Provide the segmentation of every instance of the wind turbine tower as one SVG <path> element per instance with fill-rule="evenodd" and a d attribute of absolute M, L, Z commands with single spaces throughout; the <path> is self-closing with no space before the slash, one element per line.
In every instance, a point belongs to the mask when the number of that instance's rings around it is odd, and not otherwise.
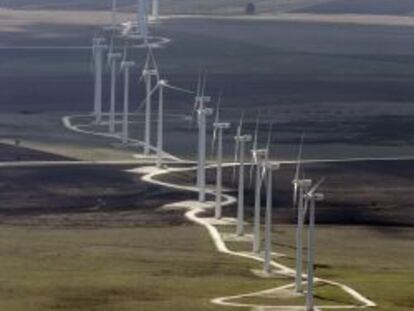
<path fill-rule="evenodd" d="M 164 98 L 164 89 L 168 84 L 169 83 L 165 80 L 159 80 L 157 85 L 159 93 L 158 98 L 158 118 L 157 127 L 158 125 L 157 132 L 157 160 L 156 164 L 157 168 L 161 168 L 162 166 L 163 152 L 163 120 Z"/>
<path fill-rule="evenodd" d="M 110 64 L 111 76 L 111 82 L 110 101 L 109 122 L 109 132 L 111 133 L 115 133 L 115 129 L 116 99 L 116 87 L 117 63 L 121 60 L 122 56 L 121 53 L 114 53 L 112 50 L 108 55 L 108 60 Z"/>
<path fill-rule="evenodd" d="M 308 179 L 301 178 L 301 171 L 302 170 L 301 164 L 303 148 L 304 137 L 302 134 L 301 138 L 297 157 L 295 173 L 294 179 L 292 180 L 293 188 L 293 207 L 297 209 L 297 216 L 296 239 L 296 253 L 295 264 L 296 268 L 295 283 L 295 291 L 300 294 L 303 290 L 302 284 L 303 258 L 303 230 L 305 214 L 305 208 L 304 204 L 305 198 L 305 194 L 308 192 L 312 185 L 312 180 Z"/>
<path fill-rule="evenodd" d="M 236 233 L 239 237 L 244 235 L 244 194 L 245 188 L 244 184 L 245 162 L 245 156 L 246 144 L 252 141 L 252 135 L 242 135 L 243 116 L 241 116 L 240 123 L 237 132 L 236 136 L 234 137 L 236 146 L 235 151 L 235 162 L 239 161 L 238 199 L 237 218 L 237 222 Z"/>
<path fill-rule="evenodd" d="M 117 0 L 112 0 L 112 6 L 111 19 L 111 23 L 112 29 L 116 29 L 117 21 Z"/>
<path fill-rule="evenodd" d="M 218 135 L 217 159 L 216 193 L 215 212 L 215 218 L 219 220 L 222 216 L 222 172 L 223 150 L 223 130 L 230 128 L 230 123 L 222 122 L 216 122 L 219 120 L 215 120 L 217 121 L 213 124 L 215 133 L 214 136 Z M 218 116 L 218 110 L 217 113 Z"/>
<path fill-rule="evenodd" d="M 261 208 L 261 199 L 262 177 L 262 169 L 268 156 L 268 149 L 258 149 L 252 151 L 254 155 L 255 161 L 256 170 L 255 193 L 254 219 L 254 223 L 253 234 L 254 235 L 253 242 L 253 252 L 258 253 L 260 250 L 260 230 Z"/>
<path fill-rule="evenodd" d="M 141 36 L 146 46 L 148 43 L 148 9 L 147 0 L 138 0 L 137 24 L 138 32 Z"/>
<path fill-rule="evenodd" d="M 322 178 L 305 196 L 305 214 L 309 204 L 309 216 L 308 239 L 308 251 L 307 280 L 306 308 L 306 311 L 314 311 L 314 273 L 314 266 L 315 244 L 315 208 L 316 202 L 324 201 L 324 194 L 316 192 L 319 187 L 322 184 L 323 180 Z"/>
<path fill-rule="evenodd" d="M 93 38 L 93 54 L 94 62 L 95 76 L 94 99 L 94 114 L 96 123 L 100 123 L 102 120 L 102 88 L 103 58 L 103 54 L 107 47 L 104 43 L 105 43 L 105 38 Z"/>
<path fill-rule="evenodd" d="M 199 136 L 198 147 L 198 160 L 197 181 L 197 185 L 199 189 L 199 202 L 205 202 L 206 182 L 205 170 L 206 162 L 206 118 L 214 113 L 211 108 L 207 108 L 205 105 L 211 101 L 211 98 L 208 96 L 204 96 L 205 80 L 204 81 L 204 85 L 201 91 L 201 83 L 195 99 L 196 107 L 198 107 L 197 111 L 198 119 Z"/>
<path fill-rule="evenodd" d="M 280 164 L 272 164 L 271 162 L 267 162 L 264 166 L 264 177 L 266 180 L 266 204 L 265 223 L 264 260 L 264 271 L 267 273 L 271 273 L 271 259 L 272 249 L 271 245 L 272 241 L 272 203 L 273 197 L 272 193 L 273 171 L 280 168 Z"/>
<path fill-rule="evenodd" d="M 159 0 L 152 0 L 152 15 L 153 19 L 157 21 L 159 18 Z"/>
<path fill-rule="evenodd" d="M 124 72 L 124 101 L 123 120 L 122 125 L 123 123 L 122 132 L 122 143 L 127 146 L 129 139 L 129 89 L 130 69 L 135 66 L 135 62 L 129 61 L 123 61 L 121 64 L 121 68 Z"/>
<path fill-rule="evenodd" d="M 156 64 L 155 66 L 155 61 L 151 52 L 151 50 L 148 50 L 147 58 L 144 69 L 142 75 L 145 81 L 146 94 L 145 109 L 145 126 L 144 141 L 145 139 L 144 153 L 147 157 L 150 153 L 151 139 L 151 117 L 152 109 L 151 105 L 152 97 L 152 81 L 154 76 L 158 84 L 159 77 L 159 73 Z M 150 65 L 151 58 L 153 62 L 153 66 Z"/>

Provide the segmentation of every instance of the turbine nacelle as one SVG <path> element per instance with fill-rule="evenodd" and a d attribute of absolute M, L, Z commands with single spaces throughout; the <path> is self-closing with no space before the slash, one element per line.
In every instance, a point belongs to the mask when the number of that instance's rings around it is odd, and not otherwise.
<path fill-rule="evenodd" d="M 216 122 L 213 124 L 214 128 L 219 129 L 226 129 L 230 128 L 230 123 L 226 122 Z"/>
<path fill-rule="evenodd" d="M 199 96 L 199 95 L 195 97 L 196 102 L 201 103 L 210 103 L 211 101 L 211 97 L 209 96 Z"/>
<path fill-rule="evenodd" d="M 265 162 L 263 166 L 266 170 L 276 170 L 280 169 L 281 166 L 280 163 Z"/>
<path fill-rule="evenodd" d="M 239 136 L 235 136 L 234 139 L 239 142 L 251 142 L 252 140 L 252 135 L 241 135 Z"/>
<path fill-rule="evenodd" d="M 145 76 L 158 76 L 158 70 L 154 69 L 145 69 L 143 70 L 142 71 L 142 75 Z"/>
<path fill-rule="evenodd" d="M 310 188 L 312 184 L 312 180 L 308 179 L 296 179 L 292 181 L 292 184 L 296 185 L 303 188 Z"/>
<path fill-rule="evenodd" d="M 162 79 L 158 81 L 158 86 L 160 86 L 164 87 L 168 85 L 168 81 L 164 79 Z"/>
<path fill-rule="evenodd" d="M 253 150 L 252 152 L 255 156 L 256 159 L 260 161 L 261 160 L 265 160 L 268 154 L 268 149 L 255 149 L 257 150 Z"/>
<path fill-rule="evenodd" d="M 204 115 L 209 116 L 213 114 L 213 109 L 211 108 L 199 108 L 197 111 L 199 115 Z"/>
<path fill-rule="evenodd" d="M 308 194 L 307 193 L 306 198 L 309 199 L 313 200 L 317 202 L 323 201 L 325 199 L 325 195 L 321 193 L 320 193 L 316 192 L 318 193 Z"/>
<path fill-rule="evenodd" d="M 131 61 L 122 61 L 121 64 L 121 69 L 123 69 L 124 71 L 124 69 L 133 67 L 137 64 L 135 62 Z"/>

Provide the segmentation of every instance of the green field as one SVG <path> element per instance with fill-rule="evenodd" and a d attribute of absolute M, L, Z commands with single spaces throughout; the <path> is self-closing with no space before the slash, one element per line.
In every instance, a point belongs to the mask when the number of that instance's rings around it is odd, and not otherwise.
<path fill-rule="evenodd" d="M 249 270 L 261 268 L 261 264 L 218 254 L 204 229 L 189 225 L 172 227 L 163 226 L 121 229 L 114 228 L 90 229 L 73 229 L 6 227 L 0 227 L 0 274 L 3 280 L 0 289 L 0 309 L 5 310 L 210 310 L 223 310 L 228 308 L 218 307 L 210 303 L 210 299 L 222 296 L 233 295 L 285 285 L 287 280 L 282 278 L 265 280 L 255 277 Z M 378 310 L 407 311 L 414 307 L 414 300 L 412 296 L 414 271 L 412 264 L 414 230 L 408 229 L 371 228 L 363 227 L 323 227 L 318 229 L 317 275 L 349 285 L 379 304 Z M 288 254 L 282 262 L 293 267 L 293 226 L 276 227 L 274 250 Z M 349 302 L 349 298 L 340 291 L 330 288 L 319 288 L 316 293 L 323 303 L 339 304 Z M 280 305 L 281 300 L 257 297 L 251 299 L 257 303 Z M 292 304 L 295 300 L 281 304 Z"/>
<path fill-rule="evenodd" d="M 24 310 L 156 310 L 222 310 L 208 301 L 215 297 L 268 288 L 277 285 L 274 281 L 257 279 L 248 271 L 253 268 L 258 268 L 257 264 L 216 253 L 208 236 L 203 229 L 191 226 L 171 227 L 149 227 L 126 229 L 68 229 L 0 227 L 0 273 L 2 280 L 0 287 L 0 309 L 17 311 Z"/>
<path fill-rule="evenodd" d="M 346 284 L 378 304 L 377 310 L 398 311 L 414 310 L 414 298 L 412 294 L 414 290 L 414 267 L 413 263 L 414 253 L 414 228 L 348 226 L 317 226 L 316 276 Z M 273 247 L 273 252 L 284 253 L 286 257 L 279 258 L 281 262 L 291 267 L 295 266 L 295 251 L 293 247 L 295 239 L 295 227 L 286 225 L 274 226 Z M 343 301 L 344 297 L 343 292 L 336 290 L 327 292 L 323 290 L 319 294 L 327 300 Z M 234 243 L 230 244 L 233 250 L 246 251 L 252 249 L 248 243 Z"/>

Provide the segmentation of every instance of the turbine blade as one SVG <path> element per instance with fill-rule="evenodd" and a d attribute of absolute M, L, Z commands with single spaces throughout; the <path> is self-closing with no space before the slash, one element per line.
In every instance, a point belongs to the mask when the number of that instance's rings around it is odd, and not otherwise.
<path fill-rule="evenodd" d="M 304 219 L 307 213 L 309 200 L 305 198 L 304 201 L 302 215 L 303 215 L 302 220 L 303 222 L 304 220 Z"/>
<path fill-rule="evenodd" d="M 193 91 L 178 87 L 170 85 L 171 84 L 164 84 L 165 87 L 170 89 L 173 90 L 184 93 L 190 94 L 194 94 L 194 92 Z"/>
<path fill-rule="evenodd" d="M 125 40 L 124 44 L 123 53 L 123 61 L 126 61 L 128 56 L 128 44 L 126 40 Z"/>
<path fill-rule="evenodd" d="M 205 93 L 207 85 L 207 75 L 208 74 L 204 73 L 203 84 L 202 82 L 201 96 L 204 97 L 205 95 Z"/>
<path fill-rule="evenodd" d="M 220 114 L 221 102 L 222 98 L 222 94 L 220 91 L 220 94 L 219 94 L 216 106 L 216 110 L 215 121 L 217 123 L 219 122 Z"/>
<path fill-rule="evenodd" d="M 260 109 L 257 114 L 256 120 L 256 124 L 255 129 L 253 140 L 253 145 L 252 149 L 255 150 L 258 148 L 258 137 L 260 122 Z"/>
<path fill-rule="evenodd" d="M 299 148 L 296 161 L 296 166 L 294 178 L 293 200 L 293 206 L 295 207 L 297 203 L 298 189 L 298 182 L 300 177 L 301 163 L 302 154 L 304 138 L 304 134 L 302 134 L 301 137 L 300 141 Z"/>
<path fill-rule="evenodd" d="M 233 166 L 232 173 L 232 183 L 234 184 L 236 180 L 237 166 L 236 162 Z"/>
<path fill-rule="evenodd" d="M 301 163 L 302 154 L 304 138 L 304 134 L 302 134 L 301 137 L 300 141 L 299 148 L 296 161 L 296 168 L 295 173 L 294 180 L 298 180 L 299 178 Z"/>
<path fill-rule="evenodd" d="M 255 165 L 258 162 L 257 159 L 256 149 L 253 149 L 252 156 L 252 161 L 253 163 L 251 165 L 249 175 L 250 181 L 249 179 L 250 185 L 251 186 L 253 182 L 253 177 Z"/>
<path fill-rule="evenodd" d="M 268 134 L 268 138 L 266 148 L 267 151 L 266 160 L 269 158 L 270 153 L 270 149 L 272 137 L 273 123 L 272 121 L 269 126 Z"/>
<path fill-rule="evenodd" d="M 198 72 L 197 88 L 197 93 L 196 91 L 197 96 L 201 96 L 201 94 L 202 80 L 201 71 Z"/>
<path fill-rule="evenodd" d="M 238 131 L 238 135 L 241 136 L 243 127 L 244 117 L 244 111 L 242 111 L 239 123 Z"/>
<path fill-rule="evenodd" d="M 148 46 L 148 48 L 145 61 L 144 65 L 144 69 L 147 70 L 149 70 L 149 66 L 150 58 L 151 57 L 150 54 L 150 49 Z"/>
<path fill-rule="evenodd" d="M 265 166 L 263 166 L 261 172 L 260 182 L 262 183 L 266 176 L 267 171 L 267 167 Z"/>
<path fill-rule="evenodd" d="M 213 122 L 217 123 L 219 122 L 220 114 L 220 109 L 222 97 L 222 96 L 221 92 L 218 97 L 218 98 L 216 106 L 216 110 L 215 121 Z M 214 128 L 213 132 L 212 149 L 213 154 L 215 150 L 215 145 L 217 137 L 217 128 L 216 128 L 213 123 Z"/>
<path fill-rule="evenodd" d="M 146 102 L 146 98 L 144 98 L 140 103 L 138 106 L 138 109 L 137 107 L 136 112 L 138 112 L 145 106 L 147 101 Z M 159 84 L 155 85 L 153 89 L 150 91 L 149 96 L 152 96 L 159 88 Z"/>
<path fill-rule="evenodd" d="M 293 190 L 293 206 L 295 209 L 297 204 L 298 190 L 298 186 L 297 181 L 294 181 Z"/>
<path fill-rule="evenodd" d="M 313 195 L 321 185 L 322 185 L 326 178 L 324 177 L 322 178 L 312 187 L 308 193 L 308 195 Z"/>
<path fill-rule="evenodd" d="M 154 55 L 152 47 L 149 44 L 148 49 L 150 56 L 150 58 L 152 62 L 153 69 L 155 69 L 157 71 L 158 75 L 157 74 L 157 79 L 159 79 L 159 69 L 158 64 L 156 60 L 155 55 Z"/>
<path fill-rule="evenodd" d="M 239 160 L 239 141 L 237 138 L 235 141 L 235 148 L 234 159 L 234 163 L 237 163 Z M 233 165 L 232 174 L 232 181 L 234 184 L 236 177 L 236 165 Z"/>
<path fill-rule="evenodd" d="M 212 149 L 212 154 L 214 154 L 215 150 L 215 146 L 217 138 L 217 129 L 215 126 L 213 132 L 211 151 Z"/>

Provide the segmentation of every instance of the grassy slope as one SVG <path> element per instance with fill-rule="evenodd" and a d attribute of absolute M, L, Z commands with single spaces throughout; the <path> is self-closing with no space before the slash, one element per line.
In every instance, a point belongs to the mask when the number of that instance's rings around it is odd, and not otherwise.
<path fill-rule="evenodd" d="M 208 302 L 211 298 L 263 289 L 285 283 L 285 279 L 261 280 L 253 277 L 249 271 L 253 268 L 258 269 L 260 265 L 217 254 L 213 249 L 209 238 L 202 229 L 191 226 L 161 227 L 78 230 L 42 228 L 2 227 L 0 231 L 0 274 L 3 280 L 0 290 L 0 309 L 5 310 L 155 310 L 185 310 L 191 306 L 191 310 L 222 310 Z M 395 229 L 395 233 L 383 228 L 351 227 L 335 227 L 326 226 L 318 228 L 317 275 L 348 284 L 381 305 L 379 310 L 408 311 L 414 306 L 411 281 L 414 275 L 411 259 L 413 255 L 412 239 L 414 234 L 413 229 Z M 274 249 L 289 255 L 282 262 L 293 267 L 293 226 L 276 227 Z M 323 304 L 341 301 L 346 302 L 350 299 L 338 291 L 330 288 L 320 288 L 316 294 L 324 298 Z M 254 298 L 257 303 L 272 303 L 272 299 Z M 285 303 L 274 300 L 275 304 Z"/>
<path fill-rule="evenodd" d="M 346 226 L 342 227 L 320 226 L 317 230 L 317 254 L 316 258 L 317 268 L 317 276 L 324 277 L 333 280 L 342 282 L 354 288 L 379 304 L 379 310 L 406 311 L 414 309 L 413 285 L 414 269 L 412 262 L 414 255 L 414 230 L 410 228 L 360 227 Z M 283 261 L 294 267 L 293 249 L 285 246 L 294 244 L 294 229 L 290 226 L 283 226 L 276 231 L 274 237 L 276 242 L 275 249 L 288 254 L 288 258 Z"/>
<path fill-rule="evenodd" d="M 412 263 L 414 256 L 414 228 L 384 227 L 344 226 L 327 226 L 317 225 L 316 276 L 343 283 L 350 286 L 379 305 L 378 310 L 386 311 L 409 311 L 414 307 L 414 298 L 412 294 L 414 287 L 412 281 L 414 277 L 414 267 Z M 287 255 L 279 260 L 284 264 L 293 268 L 295 264 L 295 227 L 288 225 L 279 225 L 274 227 L 273 244 L 273 251 Z M 338 304 L 338 302 L 348 303 L 352 301 L 348 295 L 331 287 L 323 287 L 316 290 L 316 297 L 325 299 L 317 303 L 323 304 Z M 231 242 L 230 249 L 247 251 L 252 247 L 247 243 L 239 243 Z M 304 271 L 306 271 L 306 247 L 304 254 Z M 280 300 L 274 299 L 272 303 L 281 304 Z M 229 228 L 221 228 L 221 231 L 229 232 Z M 260 302 L 259 298 L 254 298 L 254 302 Z M 306 245 L 306 229 L 304 239 Z M 248 232 L 252 230 L 249 226 Z"/>
<path fill-rule="evenodd" d="M 0 289 L 0 310 L 28 310 L 167 310 L 222 310 L 209 302 L 210 298 L 270 287 L 276 283 L 255 278 L 248 271 L 255 266 L 248 262 L 217 254 L 214 250 L 209 238 L 203 229 L 190 226 L 181 227 L 153 227 L 126 229 L 69 230 L 35 228 L 0 228 L 0 274 L 2 278 Z"/>

